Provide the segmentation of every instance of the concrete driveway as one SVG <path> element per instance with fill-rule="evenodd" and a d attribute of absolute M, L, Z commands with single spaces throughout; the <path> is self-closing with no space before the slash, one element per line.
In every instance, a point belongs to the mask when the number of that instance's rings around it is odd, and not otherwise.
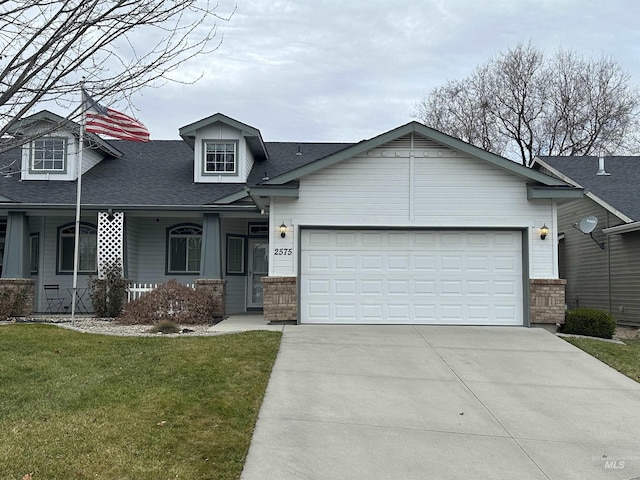
<path fill-rule="evenodd" d="M 370 326 L 287 326 L 261 411 L 243 474 L 242 480 L 356 479 L 361 480 L 390 479 L 554 479 L 636 479 L 640 477 L 640 385 L 544 330 L 513 327 Z"/>

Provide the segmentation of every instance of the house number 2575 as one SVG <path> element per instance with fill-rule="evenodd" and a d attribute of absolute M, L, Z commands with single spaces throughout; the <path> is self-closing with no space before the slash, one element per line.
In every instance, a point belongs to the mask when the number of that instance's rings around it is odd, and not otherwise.
<path fill-rule="evenodd" d="M 286 256 L 292 255 L 292 249 L 290 248 L 275 248 L 274 251 L 274 255 L 288 255 Z"/>

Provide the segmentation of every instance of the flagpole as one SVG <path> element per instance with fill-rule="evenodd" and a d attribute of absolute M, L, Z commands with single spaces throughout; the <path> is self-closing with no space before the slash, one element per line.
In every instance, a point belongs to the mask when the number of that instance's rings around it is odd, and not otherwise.
<path fill-rule="evenodd" d="M 73 278 L 72 290 L 71 319 L 72 326 L 75 326 L 75 317 L 77 298 L 77 285 L 79 265 L 79 250 L 80 228 L 81 199 L 82 181 L 83 153 L 84 146 L 85 126 L 84 101 L 84 92 L 81 86 L 81 104 L 82 114 L 81 127 L 79 141 L 79 147 L 76 166 L 77 182 L 76 201 L 75 220 L 74 243 L 74 255 Z"/>

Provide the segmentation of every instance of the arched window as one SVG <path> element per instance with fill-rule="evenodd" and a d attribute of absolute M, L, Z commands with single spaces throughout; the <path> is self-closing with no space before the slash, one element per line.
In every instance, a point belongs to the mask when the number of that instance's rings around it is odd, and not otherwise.
<path fill-rule="evenodd" d="M 81 223 L 79 234 L 79 259 L 78 272 L 85 273 L 94 273 L 97 269 L 97 230 L 95 226 L 90 224 Z M 58 273 L 72 273 L 74 266 L 75 225 L 75 223 L 61 226 L 58 230 Z"/>
<path fill-rule="evenodd" d="M 168 229 L 167 272 L 179 274 L 198 274 L 200 271 L 200 265 L 202 234 L 202 227 L 197 225 L 177 225 Z"/>

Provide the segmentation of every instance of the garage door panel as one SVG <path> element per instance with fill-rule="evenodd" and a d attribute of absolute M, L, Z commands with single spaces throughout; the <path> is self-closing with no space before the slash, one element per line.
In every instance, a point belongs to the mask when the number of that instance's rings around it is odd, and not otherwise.
<path fill-rule="evenodd" d="M 319 236 L 317 231 L 303 231 L 301 241 L 301 322 L 306 323 L 430 323 L 482 325 L 491 324 L 522 325 L 521 233 L 517 232 L 385 231 L 323 231 Z"/>

